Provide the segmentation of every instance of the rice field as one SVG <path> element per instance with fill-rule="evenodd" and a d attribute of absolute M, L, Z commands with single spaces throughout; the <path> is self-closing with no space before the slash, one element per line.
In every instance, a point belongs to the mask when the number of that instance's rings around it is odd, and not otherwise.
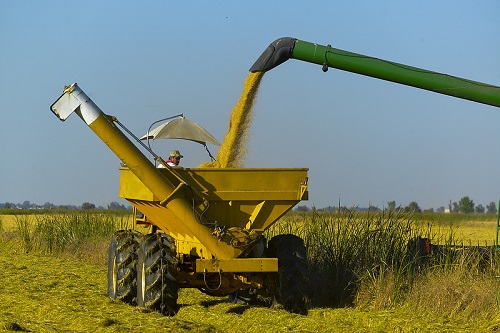
<path fill-rule="evenodd" d="M 465 253 L 449 258 L 433 258 L 424 268 L 423 263 L 405 255 L 407 249 L 405 240 L 422 232 L 450 241 L 450 237 L 439 234 L 439 225 L 445 231 L 451 224 L 454 237 L 461 234 L 470 236 L 473 243 L 489 235 L 489 225 L 495 230 L 497 220 L 455 223 L 424 221 L 411 215 L 355 214 L 324 214 L 312 213 L 289 213 L 268 231 L 268 237 L 280 233 L 294 233 L 303 237 L 308 247 L 311 272 L 312 299 L 311 308 L 307 316 L 291 314 L 283 310 L 229 303 L 226 298 L 211 297 L 193 289 L 181 290 L 179 298 L 180 312 L 174 317 L 168 317 L 108 299 L 106 292 L 106 254 L 110 233 L 126 225 L 128 220 L 121 217 L 83 214 L 76 216 L 46 215 L 27 218 L 1 215 L 0 259 L 2 300 L 0 304 L 0 331 L 51 332 L 121 332 L 126 331 L 155 332 L 160 331 L 183 332 L 263 332 L 344 332 L 494 332 L 500 330 L 498 264 L 496 255 L 485 261 L 473 253 Z M 57 246 L 49 246 L 52 233 L 68 239 Z M 71 231 L 77 223 L 85 225 Z M 454 243 L 461 243 L 462 239 L 454 238 Z M 28 239 L 33 245 L 27 246 Z"/>

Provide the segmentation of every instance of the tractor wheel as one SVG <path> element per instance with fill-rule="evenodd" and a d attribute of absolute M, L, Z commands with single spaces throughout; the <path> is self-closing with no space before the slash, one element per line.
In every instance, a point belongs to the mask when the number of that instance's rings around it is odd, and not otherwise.
<path fill-rule="evenodd" d="M 137 255 L 137 251 L 139 247 L 139 241 L 142 235 L 138 232 L 133 230 L 119 230 L 114 233 L 111 240 L 108 251 L 108 296 L 114 300 L 119 300 L 132 305 L 136 305 L 137 286 L 136 279 Z"/>
<path fill-rule="evenodd" d="M 290 312 L 306 315 L 308 311 L 309 295 L 308 278 L 307 255 L 306 249 L 302 239 L 294 235 L 287 234 L 273 237 L 268 244 L 267 257 L 274 258 L 278 258 L 278 271 L 277 288 L 273 303 L 273 307 L 281 307 Z"/>
<path fill-rule="evenodd" d="M 172 316 L 176 314 L 178 310 L 177 301 L 178 297 L 177 266 L 175 240 L 170 236 L 163 233 L 154 233 L 143 236 L 138 253 L 137 284 L 137 302 L 139 306 L 159 312 L 163 314 Z"/>

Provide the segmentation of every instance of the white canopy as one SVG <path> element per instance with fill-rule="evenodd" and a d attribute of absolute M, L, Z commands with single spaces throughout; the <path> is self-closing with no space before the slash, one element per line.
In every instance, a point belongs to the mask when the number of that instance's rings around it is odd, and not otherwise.
<path fill-rule="evenodd" d="M 210 133 L 198 124 L 187 119 L 183 116 L 178 117 L 180 118 L 162 124 L 151 130 L 141 138 L 141 140 L 166 138 L 177 139 L 183 139 L 193 141 L 202 144 L 206 146 L 206 143 L 210 143 L 219 146 L 220 144 Z"/>

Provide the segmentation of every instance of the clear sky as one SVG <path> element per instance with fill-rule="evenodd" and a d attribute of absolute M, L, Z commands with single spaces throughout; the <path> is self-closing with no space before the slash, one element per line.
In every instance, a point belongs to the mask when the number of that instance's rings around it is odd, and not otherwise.
<path fill-rule="evenodd" d="M 286 36 L 414 66 L 500 86 L 500 2 L 496 0 L 474 1 L 231 1 L 24 1 L 2 0 L 0 4 L 0 201 L 82 205 L 85 201 L 105 206 L 112 201 L 125 202 L 117 197 L 119 160 L 76 115 L 61 123 L 48 109 L 60 95 L 64 86 L 76 82 L 105 113 L 114 115 L 139 137 L 157 119 L 182 113 L 203 126 L 222 142 L 227 129 L 230 112 L 238 100 L 250 67 L 272 40 Z M 310 200 L 304 204 L 319 207 L 334 205 L 386 207 L 389 200 L 403 206 L 414 200 L 423 208 L 438 208 L 466 196 L 484 206 L 500 198 L 500 109 L 337 70 L 322 72 L 320 66 L 294 60 L 289 61 L 265 74 L 255 108 L 248 150 L 247 167 L 308 167 Z M 176 140 L 156 140 L 152 148 L 163 156 L 176 147 L 184 154 L 182 165 L 192 168 L 209 159 L 202 145 Z M 213 154 L 217 154 L 217 146 L 208 145 Z"/>

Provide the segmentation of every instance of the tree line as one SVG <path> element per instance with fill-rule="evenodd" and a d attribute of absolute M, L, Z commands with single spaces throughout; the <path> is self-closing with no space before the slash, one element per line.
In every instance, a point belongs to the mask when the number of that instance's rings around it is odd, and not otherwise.
<path fill-rule="evenodd" d="M 435 212 L 442 213 L 446 212 L 451 213 L 463 213 L 468 214 L 473 213 L 482 214 L 486 213 L 491 214 L 497 214 L 497 207 L 495 202 L 490 202 L 486 207 L 481 204 L 476 205 L 473 200 L 467 196 L 463 196 L 458 202 L 449 200 L 448 209 L 445 209 L 445 207 L 439 207 Z M 404 210 L 408 212 L 422 212 L 422 210 L 419 206 L 417 202 L 411 202 L 409 205 L 404 207 Z M 388 206 L 389 210 L 393 210 L 397 209 L 395 201 L 390 201 L 392 202 L 388 202 Z M 429 208 L 431 209 L 423 210 L 426 212 L 434 212 L 433 208 Z"/>
<path fill-rule="evenodd" d="M 395 201 L 388 201 L 386 210 L 392 211 L 401 210 L 411 213 L 415 212 L 456 213 L 460 213 L 469 214 L 473 213 L 482 214 L 486 213 L 489 214 L 495 214 L 498 212 L 497 207 L 495 202 L 491 202 L 485 206 L 481 204 L 476 205 L 473 200 L 466 196 L 464 196 L 457 202 L 450 200 L 447 210 L 444 206 L 437 208 L 435 211 L 433 208 L 422 210 L 417 202 L 413 201 L 405 206 L 397 206 Z M 368 208 L 362 208 L 358 207 L 350 208 L 343 206 L 337 207 L 330 206 L 323 208 L 315 209 L 319 211 L 326 211 L 331 212 L 341 210 L 370 211 L 383 211 L 378 207 L 370 205 Z M 295 210 L 304 212 L 311 211 L 309 207 L 305 205 L 299 205 Z"/>
<path fill-rule="evenodd" d="M 22 203 L 14 203 L 8 202 L 0 203 L 0 209 L 31 209 L 29 210 L 38 209 L 44 209 L 51 210 L 49 209 L 68 210 L 92 210 L 96 209 L 101 210 L 127 210 L 132 208 L 130 206 L 126 206 L 117 202 L 112 202 L 105 207 L 101 206 L 96 206 L 95 204 L 88 202 L 83 202 L 81 206 L 73 205 L 56 205 L 52 203 L 47 202 L 42 205 L 35 204 L 29 201 L 25 201 Z"/>

